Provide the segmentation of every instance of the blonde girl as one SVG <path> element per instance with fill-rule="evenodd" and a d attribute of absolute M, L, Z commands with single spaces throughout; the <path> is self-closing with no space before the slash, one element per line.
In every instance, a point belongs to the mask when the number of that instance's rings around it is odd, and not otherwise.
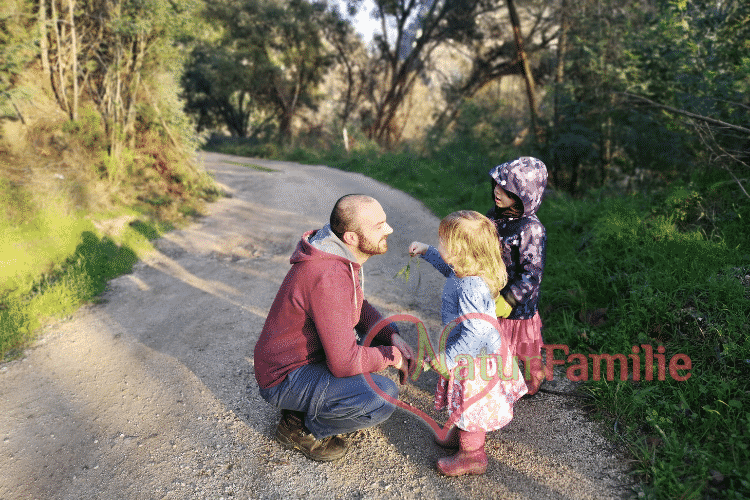
<path fill-rule="evenodd" d="M 437 469 L 445 475 L 483 474 L 487 467 L 487 457 L 484 448 L 486 432 L 498 429 L 508 424 L 512 419 L 514 403 L 526 393 L 527 389 L 507 346 L 503 344 L 496 318 L 496 299 L 507 281 L 495 224 L 482 214 L 472 211 L 458 211 L 447 216 L 440 222 L 438 249 L 420 242 L 412 242 L 408 248 L 411 255 L 419 255 L 430 263 L 447 278 L 443 291 L 441 309 L 442 322 L 450 331 L 444 345 L 434 359 L 426 359 L 427 364 L 442 374 L 435 391 L 435 408 L 448 411 L 449 421 L 454 427 L 453 439 L 457 436 L 459 451 L 452 456 L 440 458 L 437 463 Z M 448 446 L 455 440 L 448 437 L 442 444 Z"/>

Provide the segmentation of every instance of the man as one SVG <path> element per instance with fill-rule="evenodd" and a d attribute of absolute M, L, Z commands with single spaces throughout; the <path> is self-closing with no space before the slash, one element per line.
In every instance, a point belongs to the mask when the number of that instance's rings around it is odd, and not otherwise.
<path fill-rule="evenodd" d="M 387 238 L 393 231 L 380 204 L 371 197 L 356 194 L 343 196 L 335 204 L 328 223 L 321 230 L 305 232 L 290 259 L 292 265 L 275 298 L 254 351 L 255 374 L 262 398 L 283 411 L 276 431 L 276 439 L 287 448 L 296 448 L 309 458 L 320 461 L 336 460 L 345 454 L 348 445 L 341 435 L 378 424 L 389 418 L 396 407 L 377 394 L 363 376 L 393 366 L 405 376 L 408 372 L 408 361 L 414 357 L 412 349 L 401 337 L 394 325 L 388 325 L 377 334 L 369 347 L 361 346 L 367 333 L 382 317 L 364 298 L 362 265 L 371 256 L 387 252 Z M 395 399 L 399 395 L 396 384 L 384 376 L 373 374 L 372 379 L 382 391 Z"/>

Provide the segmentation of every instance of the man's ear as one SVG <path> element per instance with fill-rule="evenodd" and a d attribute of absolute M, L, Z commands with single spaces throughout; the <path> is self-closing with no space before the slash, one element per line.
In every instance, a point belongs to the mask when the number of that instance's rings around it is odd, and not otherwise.
<path fill-rule="evenodd" d="M 343 233 L 342 237 L 342 241 L 348 245 L 350 246 L 357 247 L 358 245 L 358 241 L 359 237 L 358 237 L 357 233 L 356 233 L 352 231 L 347 231 Z"/>

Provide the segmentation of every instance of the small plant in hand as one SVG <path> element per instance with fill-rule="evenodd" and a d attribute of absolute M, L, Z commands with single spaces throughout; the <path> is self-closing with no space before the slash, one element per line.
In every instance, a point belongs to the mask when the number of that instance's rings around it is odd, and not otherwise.
<path fill-rule="evenodd" d="M 403 278 L 404 282 L 408 282 L 410 277 L 412 260 L 417 257 L 416 264 L 418 276 L 418 282 L 417 287 L 419 286 L 420 278 L 419 272 L 420 260 L 416 254 L 410 254 L 410 258 L 406 265 L 399 270 L 393 278 Z"/>

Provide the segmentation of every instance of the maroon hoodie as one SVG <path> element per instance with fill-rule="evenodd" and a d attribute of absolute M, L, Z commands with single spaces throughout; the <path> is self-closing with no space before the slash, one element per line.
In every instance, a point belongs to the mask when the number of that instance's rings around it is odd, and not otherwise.
<path fill-rule="evenodd" d="M 260 388 L 268 388 L 277 385 L 294 369 L 312 363 L 326 363 L 333 376 L 342 377 L 375 372 L 400 363 L 402 355 L 397 348 L 387 345 L 364 347 L 357 344 L 354 327 L 365 333 L 383 317 L 365 300 L 361 282 L 360 264 L 355 261 L 353 255 L 326 225 L 322 230 L 308 232 L 303 235 L 290 259 L 291 266 L 275 298 L 254 351 L 255 376 Z M 391 335 L 397 332 L 388 325 L 373 339 L 373 344 L 390 344 Z"/>

